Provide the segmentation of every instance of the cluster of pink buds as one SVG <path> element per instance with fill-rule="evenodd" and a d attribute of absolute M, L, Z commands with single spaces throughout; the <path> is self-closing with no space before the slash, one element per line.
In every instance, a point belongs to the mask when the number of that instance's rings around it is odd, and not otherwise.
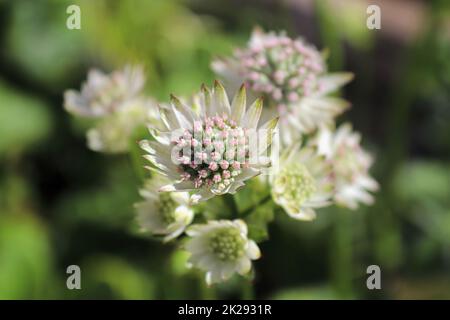
<path fill-rule="evenodd" d="M 181 181 L 193 181 L 195 188 L 206 187 L 215 189 L 219 191 L 223 190 L 233 182 L 236 176 L 240 174 L 242 169 L 248 167 L 249 146 L 246 129 L 241 128 L 225 114 L 221 116 L 206 117 L 201 121 L 195 121 L 192 130 L 186 130 L 171 142 L 177 147 L 178 153 L 178 159 L 176 159 L 179 165 Z"/>
<path fill-rule="evenodd" d="M 326 72 L 326 67 L 323 59 L 319 51 L 315 48 L 308 45 L 300 39 L 291 39 L 283 33 L 278 34 L 274 33 L 263 34 L 256 31 L 248 47 L 244 49 L 237 49 L 234 54 L 234 59 L 238 64 L 241 75 L 252 90 L 265 95 L 275 102 L 279 109 L 286 108 L 286 105 L 297 102 L 302 98 L 321 91 L 318 78 Z"/>

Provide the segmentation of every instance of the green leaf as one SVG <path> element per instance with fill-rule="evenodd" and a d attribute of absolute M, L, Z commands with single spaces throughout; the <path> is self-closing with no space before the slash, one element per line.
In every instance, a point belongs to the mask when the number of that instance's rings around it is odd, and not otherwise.
<path fill-rule="evenodd" d="M 274 205 L 271 201 L 266 203 L 255 208 L 245 219 L 247 223 L 249 232 L 249 238 L 257 242 L 261 242 L 269 238 L 268 228 L 268 224 L 273 221 L 274 217 Z"/>
<path fill-rule="evenodd" d="M 54 282 L 53 275 L 53 258 L 50 243 L 46 233 L 46 229 L 42 223 L 32 215 L 21 212 L 14 212 L 14 215 L 8 215 L 3 212 L 4 216 L 0 215 L 0 299 L 44 299 L 51 296 L 50 289 Z"/>
<path fill-rule="evenodd" d="M 0 154 L 11 149 L 21 149 L 45 137 L 51 129 L 49 107 L 34 97 L 28 96 L 9 87 L 0 81 L 0 136 Z"/>

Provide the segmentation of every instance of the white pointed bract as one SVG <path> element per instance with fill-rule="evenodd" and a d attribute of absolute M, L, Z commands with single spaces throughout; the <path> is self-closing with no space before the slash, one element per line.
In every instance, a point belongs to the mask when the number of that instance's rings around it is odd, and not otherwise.
<path fill-rule="evenodd" d="M 279 205 L 283 207 L 287 214 L 293 218 L 300 220 L 310 220 L 314 219 L 316 215 L 314 209 L 327 206 L 332 203 L 333 189 L 333 185 L 330 178 L 331 170 L 331 165 L 327 163 L 324 156 L 320 156 L 315 148 L 307 146 L 302 148 L 297 144 L 286 149 L 280 158 L 280 167 L 271 175 L 272 199 Z"/>
<path fill-rule="evenodd" d="M 212 67 L 215 72 L 229 82 L 245 82 L 252 91 L 258 95 L 262 94 L 269 100 L 264 111 L 267 115 L 279 114 L 280 120 L 280 132 L 283 144 L 288 145 L 297 140 L 301 134 L 313 132 L 320 124 L 332 124 L 335 117 L 344 111 L 349 105 L 344 99 L 326 96 L 352 79 L 352 73 L 328 73 L 324 59 L 318 50 L 301 39 L 290 39 L 284 32 L 278 33 L 273 32 L 265 33 L 258 28 L 253 32 L 247 48 L 237 49 L 232 57 L 225 59 L 218 59 L 212 63 Z"/>
<path fill-rule="evenodd" d="M 205 224 L 197 225 L 193 225 L 187 229 L 186 234 L 191 237 L 185 245 L 186 250 L 190 253 L 189 264 L 206 272 L 206 283 L 211 284 L 224 281 L 228 279 L 235 273 L 243 275 L 247 274 L 251 269 L 251 260 L 256 260 L 261 256 L 260 251 L 256 243 L 247 237 L 247 226 L 243 220 L 213 220 Z"/>
<path fill-rule="evenodd" d="M 334 199 L 336 203 L 351 209 L 357 209 L 359 201 L 366 204 L 372 204 L 374 200 L 370 192 L 378 191 L 378 183 L 369 175 L 369 169 L 373 162 L 372 157 L 360 147 L 360 143 L 361 137 L 359 133 L 353 132 L 350 124 L 343 124 L 334 132 L 327 128 L 322 128 L 319 132 L 317 142 L 320 153 L 326 156 L 327 160 L 332 164 L 333 168 L 332 178 L 335 186 L 335 194 Z"/>
<path fill-rule="evenodd" d="M 161 118 L 166 127 L 165 131 L 150 129 L 151 133 L 156 141 L 142 141 L 141 146 L 147 153 L 146 158 L 154 165 L 150 169 L 156 171 L 170 179 L 171 183 L 163 187 L 159 191 L 189 191 L 193 193 L 191 200 L 194 202 L 206 200 L 214 196 L 229 193 L 235 193 L 237 189 L 243 186 L 246 180 L 260 174 L 260 168 L 268 163 L 263 161 L 262 155 L 266 152 L 277 123 L 277 118 L 269 121 L 258 129 L 258 123 L 262 108 L 262 100 L 258 98 L 246 112 L 246 93 L 243 85 L 230 105 L 224 87 L 217 81 L 212 91 L 203 86 L 199 101 L 200 109 L 196 111 L 173 96 L 169 107 L 160 107 Z M 252 138 L 262 133 L 266 144 L 263 146 Z"/>
<path fill-rule="evenodd" d="M 182 234 L 187 226 L 192 222 L 194 215 L 193 211 L 189 205 L 189 196 L 187 192 L 171 193 L 161 193 L 157 190 L 167 182 L 163 177 L 157 176 L 147 181 L 143 189 L 140 190 L 140 194 L 145 200 L 136 204 L 135 206 L 137 213 L 137 219 L 141 229 L 154 235 L 164 236 L 164 242 L 172 240 Z"/>
<path fill-rule="evenodd" d="M 122 70 L 115 71 L 108 75 L 96 70 L 91 70 L 88 74 L 87 82 L 83 84 L 80 92 L 73 90 L 67 90 L 64 95 L 64 105 L 67 111 L 77 116 L 96 119 L 96 126 L 88 131 L 87 136 L 89 148 L 95 151 L 110 152 L 122 152 L 127 151 L 134 129 L 148 122 L 156 123 L 155 103 L 150 99 L 142 97 L 141 93 L 145 80 L 142 68 L 127 66 Z"/>

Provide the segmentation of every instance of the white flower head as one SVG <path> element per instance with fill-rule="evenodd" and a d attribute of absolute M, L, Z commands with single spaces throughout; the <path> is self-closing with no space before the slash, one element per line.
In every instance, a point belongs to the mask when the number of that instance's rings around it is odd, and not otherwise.
<path fill-rule="evenodd" d="M 319 155 L 314 147 L 308 146 L 301 148 L 299 144 L 287 148 L 280 158 L 280 165 L 278 170 L 274 171 L 271 177 L 272 197 L 277 204 L 283 207 L 287 214 L 293 218 L 300 220 L 311 220 L 315 218 L 316 214 L 314 209 L 330 205 L 333 194 L 333 185 L 330 178 L 331 170 L 331 165 L 327 163 L 324 156 Z"/>
<path fill-rule="evenodd" d="M 113 114 L 126 106 L 130 101 L 136 99 L 143 88 L 145 81 L 144 73 L 141 67 L 126 66 L 123 70 L 115 71 L 110 74 L 106 74 L 96 69 L 89 71 L 88 75 L 87 82 L 82 85 L 80 93 L 74 90 L 67 90 L 64 94 L 64 105 L 67 111 L 79 116 L 95 118 Z"/>
<path fill-rule="evenodd" d="M 148 153 L 144 156 L 154 165 L 151 169 L 169 178 L 171 183 L 163 187 L 159 191 L 192 191 L 192 202 L 204 201 L 214 196 L 229 193 L 235 193 L 237 189 L 243 186 L 245 181 L 261 173 L 261 168 L 271 164 L 266 161 L 268 157 L 263 157 L 271 143 L 272 136 L 276 127 L 277 119 L 271 120 L 259 128 L 258 123 L 262 108 L 262 99 L 257 99 L 246 112 L 246 93 L 243 85 L 230 105 L 224 87 L 217 80 L 212 91 L 203 85 L 198 101 L 200 109 L 193 105 L 189 106 L 172 95 L 170 107 L 166 108 L 160 105 L 160 116 L 166 128 L 165 132 L 150 128 L 150 132 L 156 141 L 141 141 L 141 147 Z M 261 139 L 255 142 L 256 131 Z"/>
<path fill-rule="evenodd" d="M 301 39 L 291 39 L 284 32 L 278 33 L 273 32 L 265 33 L 260 28 L 255 28 L 247 47 L 236 50 L 233 56 L 227 59 L 219 59 L 212 62 L 212 67 L 215 72 L 229 82 L 245 82 L 252 91 L 258 95 L 263 94 L 267 100 L 265 114 L 269 115 L 278 114 L 280 118 L 280 133 L 284 144 L 288 145 L 299 139 L 302 133 L 310 133 L 323 123 L 333 123 L 335 117 L 341 113 L 348 107 L 348 103 L 343 99 L 326 96 L 352 79 L 352 73 L 327 73 L 325 60 L 318 50 Z"/>
<path fill-rule="evenodd" d="M 182 234 L 187 226 L 192 222 L 194 215 L 192 208 L 190 208 L 188 203 L 189 199 L 189 195 L 183 192 L 177 193 L 169 193 L 171 192 L 161 193 L 157 190 L 167 182 L 163 177 L 157 176 L 148 180 L 145 184 L 144 188 L 140 190 L 140 194 L 145 200 L 134 205 L 137 212 L 137 219 L 140 226 L 143 231 L 149 232 L 154 235 L 164 236 L 164 242 L 172 240 Z"/>
<path fill-rule="evenodd" d="M 156 104 L 153 100 L 140 96 L 145 80 L 143 71 L 141 67 L 126 66 L 123 70 L 115 71 L 108 75 L 96 70 L 90 70 L 86 84 L 82 84 L 81 93 L 70 89 L 64 93 L 64 105 L 67 111 L 75 115 L 87 118 L 97 119 L 96 125 L 87 132 L 88 147 L 95 151 L 116 153 L 128 151 L 131 136 L 136 128 L 150 122 L 157 125 Z"/>
<path fill-rule="evenodd" d="M 247 226 L 243 220 L 213 220 L 205 224 L 197 225 L 193 225 L 187 229 L 186 234 L 191 237 L 185 245 L 186 250 L 192 254 L 188 261 L 190 265 L 206 271 L 206 281 L 208 285 L 227 280 L 236 272 L 242 275 L 247 274 L 251 269 L 251 260 L 256 260 L 261 256 L 260 251 L 256 243 L 247 237 Z"/>
<path fill-rule="evenodd" d="M 118 111 L 110 115 L 105 116 L 99 119 L 94 127 L 88 130 L 87 135 L 87 143 L 89 148 L 94 151 L 113 153 L 119 153 L 128 151 L 130 143 L 136 128 L 141 127 L 145 128 L 146 124 L 150 123 L 156 127 L 158 126 L 158 114 L 155 112 L 157 103 L 150 99 L 136 99 L 129 103 Z"/>
<path fill-rule="evenodd" d="M 358 203 L 361 202 L 369 205 L 373 203 L 374 199 L 370 193 L 379 189 L 378 183 L 369 175 L 369 169 L 373 163 L 373 159 L 370 154 L 363 150 L 360 144 L 361 137 L 359 133 L 352 131 L 351 125 L 347 123 L 342 125 L 334 132 L 327 128 L 321 128 L 318 134 L 317 143 L 319 149 L 319 153 L 325 155 L 333 167 L 332 177 L 335 187 L 335 193 L 334 200 L 339 204 L 354 210 L 358 208 Z"/>

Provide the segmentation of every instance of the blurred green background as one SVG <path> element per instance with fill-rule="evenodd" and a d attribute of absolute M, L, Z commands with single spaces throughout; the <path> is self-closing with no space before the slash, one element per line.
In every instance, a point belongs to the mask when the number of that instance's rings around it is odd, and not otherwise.
<path fill-rule="evenodd" d="M 0 0 L 0 299 L 159 299 L 212 298 L 351 299 L 366 298 L 385 299 L 450 299 L 450 14 L 448 1 L 391 0 L 369 1 L 382 9 L 382 29 L 374 31 L 366 29 L 366 1 L 358 0 L 271 0 L 232 0 L 16 1 Z M 237 278 L 224 285 L 206 289 L 200 275 L 184 268 L 186 256 L 171 245 L 164 245 L 136 231 L 132 205 L 138 198 L 139 181 L 127 156 L 109 156 L 87 150 L 84 134 L 87 125 L 71 116 L 62 109 L 62 92 L 68 88 L 79 88 L 90 66 L 109 71 L 134 61 L 145 65 L 148 79 L 146 92 L 165 102 L 169 93 L 190 94 L 203 82 L 210 84 L 214 77 L 208 66 L 212 57 L 231 53 L 233 46 L 244 46 L 254 25 L 276 30 L 285 29 L 292 36 L 300 35 L 319 47 L 330 49 L 330 70 L 350 70 L 357 77 L 342 92 L 353 106 L 339 121 L 350 120 L 363 135 L 363 144 L 377 157 L 372 173 L 381 185 L 375 206 L 361 208 L 355 212 L 334 208 L 321 210 L 317 220 L 311 223 L 293 221 L 285 215 L 277 215 L 269 228 L 270 240 L 260 244 L 264 256 L 257 263 L 253 288 Z M 372 264 L 380 265 L 382 273 L 382 291 L 366 289 L 366 267 Z M 82 272 L 82 290 L 67 290 L 66 285 L 66 267 L 73 264 L 80 265 Z M 81 7 L 82 30 L 68 30 L 66 9 L 72 3 Z"/>

